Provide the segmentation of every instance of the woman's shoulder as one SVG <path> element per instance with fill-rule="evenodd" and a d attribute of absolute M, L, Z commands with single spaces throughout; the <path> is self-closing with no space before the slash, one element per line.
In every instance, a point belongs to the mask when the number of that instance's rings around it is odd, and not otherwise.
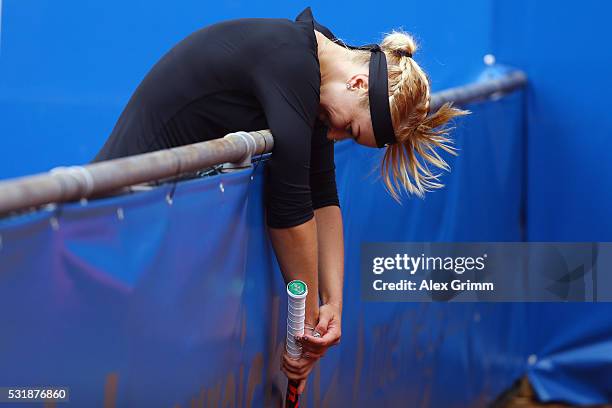
<path fill-rule="evenodd" d="M 316 41 L 314 37 L 314 30 L 307 30 L 307 24 L 301 21 L 292 21 L 287 19 L 273 18 L 244 18 L 242 19 L 230 20 L 214 24 L 205 28 L 204 30 L 209 40 L 216 38 L 237 42 L 249 47 L 254 50 L 258 50 L 275 49 L 287 46 L 290 47 L 297 47 L 316 48 Z"/>
<path fill-rule="evenodd" d="M 314 30 L 310 29 L 302 23 L 288 20 L 278 20 L 266 19 L 265 26 L 253 39 L 253 48 L 255 52 L 251 55 L 249 63 L 253 65 L 254 70 L 260 77 L 267 78 L 274 77 L 299 79 L 306 78 L 320 79 L 320 75 L 316 36 Z"/>

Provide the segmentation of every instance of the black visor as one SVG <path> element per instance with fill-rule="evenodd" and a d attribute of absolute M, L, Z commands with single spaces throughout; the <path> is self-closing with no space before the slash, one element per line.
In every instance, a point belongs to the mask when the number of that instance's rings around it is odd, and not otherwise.
<path fill-rule="evenodd" d="M 369 89 L 368 93 L 371 119 L 375 138 L 378 147 L 381 148 L 397 142 L 393 127 L 389 102 L 388 85 L 388 75 L 387 64 L 385 54 L 378 45 L 372 45 L 358 48 L 366 48 L 370 50 L 371 54 L 369 66 Z"/>

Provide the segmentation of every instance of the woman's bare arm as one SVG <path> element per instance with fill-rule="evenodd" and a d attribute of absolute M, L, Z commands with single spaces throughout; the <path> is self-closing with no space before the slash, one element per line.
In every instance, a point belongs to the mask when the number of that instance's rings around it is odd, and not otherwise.
<path fill-rule="evenodd" d="M 306 280 L 309 290 L 306 307 L 307 311 L 306 324 L 316 328 L 319 333 L 323 334 L 323 338 L 315 338 L 309 335 L 300 339 L 299 343 L 303 344 L 304 358 L 293 360 L 284 353 L 280 366 L 290 379 L 299 380 L 298 393 L 302 393 L 305 387 L 307 377 L 320 357 L 324 355 L 328 348 L 339 342 L 341 333 L 342 294 L 344 259 L 342 220 L 339 206 L 328 206 L 315 210 L 315 218 L 300 226 L 286 229 L 270 229 L 270 236 L 286 280 L 297 279 Z M 323 303 L 320 308 L 318 303 L 319 293 Z M 316 281 L 316 286 L 309 282 Z"/>
<path fill-rule="evenodd" d="M 332 304 L 338 307 L 340 312 L 342 311 L 343 282 L 344 266 L 344 251 L 342 218 L 340 208 L 336 206 L 328 206 L 315 210 L 315 216 L 317 227 L 318 251 L 319 291 L 322 304 Z"/>
<path fill-rule="evenodd" d="M 294 363 L 287 361 L 285 365 L 286 370 L 293 370 L 293 373 L 299 375 L 308 374 L 312 364 L 324 355 L 328 348 L 339 343 L 341 334 L 344 253 L 342 219 L 339 207 L 335 206 L 326 206 L 314 211 L 317 226 L 318 252 L 319 288 L 322 303 L 319 309 L 319 319 L 315 329 L 322 337 L 316 337 L 312 334 L 307 332 L 300 338 L 296 338 L 297 343 L 302 345 L 304 359 Z M 298 394 L 304 389 L 305 385 L 304 379 L 298 388 Z"/>
<path fill-rule="evenodd" d="M 306 301 L 306 310 L 305 323 L 314 327 L 317 323 L 319 314 L 318 280 L 317 265 L 317 224 L 314 218 L 304 223 L 295 227 L 285 228 L 269 228 L 269 235 L 276 254 L 277 259 L 286 282 L 296 279 L 304 281 L 308 287 L 308 293 Z"/>

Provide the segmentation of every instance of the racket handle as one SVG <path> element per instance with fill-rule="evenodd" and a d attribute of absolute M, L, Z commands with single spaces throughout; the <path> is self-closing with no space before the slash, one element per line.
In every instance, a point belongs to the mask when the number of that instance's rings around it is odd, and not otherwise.
<path fill-rule="evenodd" d="M 288 383 L 286 395 L 285 408 L 299 408 L 299 394 L 297 393 L 299 382 L 294 380 L 289 380 Z"/>

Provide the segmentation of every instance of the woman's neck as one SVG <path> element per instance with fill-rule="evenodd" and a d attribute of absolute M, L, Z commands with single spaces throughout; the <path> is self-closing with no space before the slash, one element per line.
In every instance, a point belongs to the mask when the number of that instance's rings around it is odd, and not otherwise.
<path fill-rule="evenodd" d="M 352 61 L 351 55 L 351 51 L 337 44 L 330 40 L 321 33 L 315 30 L 315 33 L 318 45 L 318 54 L 321 76 L 321 88 L 332 82 L 344 82 L 353 75 L 358 72 L 360 67 Z"/>

